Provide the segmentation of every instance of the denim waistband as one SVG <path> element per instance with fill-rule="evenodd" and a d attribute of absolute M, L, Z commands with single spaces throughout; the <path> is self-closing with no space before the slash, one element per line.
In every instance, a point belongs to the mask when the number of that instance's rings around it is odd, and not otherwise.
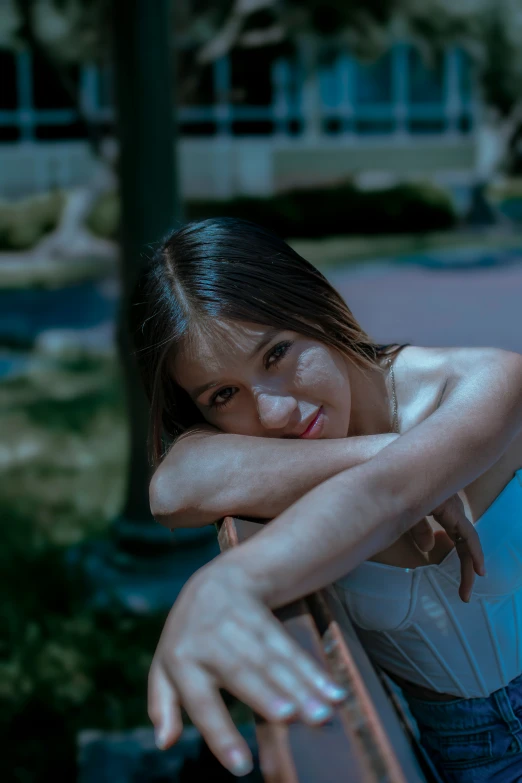
<path fill-rule="evenodd" d="M 519 675 L 506 686 L 492 693 L 489 697 L 453 700 L 445 702 L 423 700 L 404 694 L 413 715 L 423 730 L 435 730 L 440 734 L 462 732 L 484 729 L 498 725 L 499 721 L 505 724 L 510 732 L 522 731 L 522 722 L 518 716 L 522 717 L 522 675 Z"/>

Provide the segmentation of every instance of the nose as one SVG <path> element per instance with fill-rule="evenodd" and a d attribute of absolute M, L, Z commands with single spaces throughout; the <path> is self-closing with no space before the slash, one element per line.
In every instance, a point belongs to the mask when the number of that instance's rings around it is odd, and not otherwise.
<path fill-rule="evenodd" d="M 271 430 L 278 429 L 283 430 L 288 424 L 294 411 L 297 409 L 297 400 L 291 396 L 283 396 L 272 394 L 263 393 L 258 395 L 257 399 L 257 403 L 259 419 L 263 427 Z"/>

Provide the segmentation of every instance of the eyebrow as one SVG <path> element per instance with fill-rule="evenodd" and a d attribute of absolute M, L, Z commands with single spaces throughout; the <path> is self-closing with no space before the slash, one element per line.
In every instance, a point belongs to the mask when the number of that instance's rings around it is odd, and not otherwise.
<path fill-rule="evenodd" d="M 247 360 L 250 360 L 256 356 L 265 346 L 271 342 L 276 335 L 280 333 L 281 329 L 279 328 L 271 328 L 266 333 L 249 355 Z"/>
<path fill-rule="evenodd" d="M 254 348 L 247 358 L 247 362 L 255 357 L 264 347 L 272 341 L 275 336 L 281 332 L 281 328 L 271 328 L 261 339 Z M 218 382 L 213 381 L 195 388 L 191 393 L 191 396 L 196 400 L 201 394 L 209 389 L 216 387 L 220 385 Z"/>

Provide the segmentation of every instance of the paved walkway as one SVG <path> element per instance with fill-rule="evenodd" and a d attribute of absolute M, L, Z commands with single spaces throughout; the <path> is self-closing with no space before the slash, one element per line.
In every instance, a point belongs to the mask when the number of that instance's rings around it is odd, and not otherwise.
<path fill-rule="evenodd" d="M 363 327 L 379 342 L 406 342 L 426 346 L 493 346 L 522 352 L 522 263 L 496 267 L 452 270 L 440 269 L 435 270 L 412 266 L 396 266 L 380 265 L 335 271 L 327 276 L 340 292 Z"/>

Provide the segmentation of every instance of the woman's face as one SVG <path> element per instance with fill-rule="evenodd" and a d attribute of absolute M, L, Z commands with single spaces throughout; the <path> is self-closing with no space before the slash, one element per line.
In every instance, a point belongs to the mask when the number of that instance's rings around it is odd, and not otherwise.
<path fill-rule="evenodd" d="M 351 396 L 347 361 L 342 355 L 321 343 L 294 332 L 241 322 L 222 322 L 212 327 L 212 334 L 199 334 L 186 341 L 174 360 L 172 371 L 176 382 L 187 391 L 207 421 L 223 432 L 264 437 L 342 438 L 347 436 L 350 418 Z"/>

